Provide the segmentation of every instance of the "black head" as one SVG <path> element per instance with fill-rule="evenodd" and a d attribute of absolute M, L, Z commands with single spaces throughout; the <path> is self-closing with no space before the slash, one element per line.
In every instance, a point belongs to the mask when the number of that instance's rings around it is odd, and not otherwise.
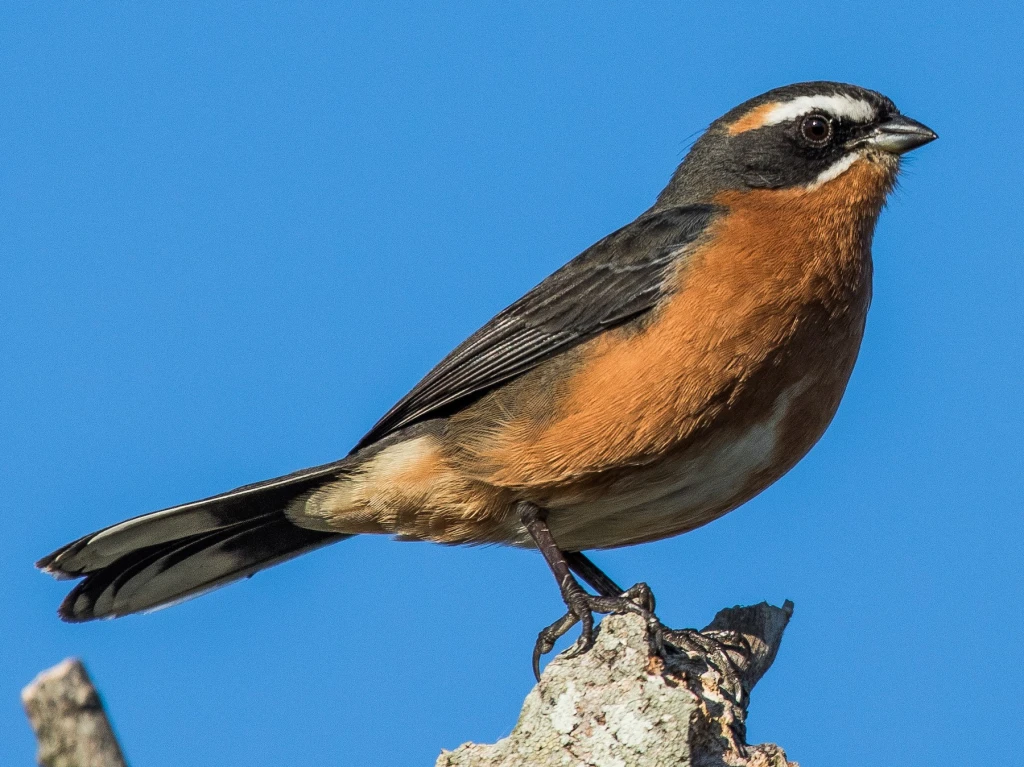
<path fill-rule="evenodd" d="M 813 188 L 837 177 L 861 158 L 885 164 L 895 179 L 901 154 L 936 139 L 936 134 L 925 126 L 901 115 L 893 102 L 882 94 L 853 85 L 831 82 L 809 82 L 780 87 L 745 102 L 715 121 L 694 145 L 657 202 L 674 204 L 709 201 L 723 190 Z"/>

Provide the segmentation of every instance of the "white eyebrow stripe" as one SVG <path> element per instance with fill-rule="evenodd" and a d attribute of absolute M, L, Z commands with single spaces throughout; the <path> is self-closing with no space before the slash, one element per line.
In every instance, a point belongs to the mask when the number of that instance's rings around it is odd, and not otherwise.
<path fill-rule="evenodd" d="M 830 95 L 802 96 L 782 103 L 766 115 L 762 123 L 763 126 L 774 125 L 816 111 L 824 111 L 838 118 L 846 118 L 855 122 L 867 122 L 876 117 L 876 109 L 864 100 L 845 95 Z"/>

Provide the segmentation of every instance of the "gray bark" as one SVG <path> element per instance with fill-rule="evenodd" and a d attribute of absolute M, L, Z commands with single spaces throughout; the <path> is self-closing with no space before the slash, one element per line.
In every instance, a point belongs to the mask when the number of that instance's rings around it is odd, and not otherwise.
<path fill-rule="evenodd" d="M 609 616 L 600 625 L 594 648 L 576 658 L 556 657 L 526 699 L 517 725 L 509 736 L 492 745 L 467 743 L 439 757 L 435 767 L 662 767 L 796 767 L 779 747 L 768 743 L 750 747 L 745 741 L 745 721 L 750 692 L 773 662 L 793 608 L 788 600 L 781 608 L 763 604 L 721 610 L 709 626 L 680 643 L 689 649 L 652 650 L 644 621 L 635 615 Z M 98 695 L 80 661 L 70 659 L 42 673 L 22 691 L 22 700 L 39 742 L 39 764 L 45 767 L 125 767 L 125 762 Z"/>
<path fill-rule="evenodd" d="M 644 621 L 636 616 L 608 616 L 601 624 L 595 647 L 577 658 L 554 658 L 526 699 L 518 723 L 509 736 L 492 745 L 464 744 L 454 751 L 441 753 L 435 767 L 630 767 L 671 765 L 700 767 L 794 767 L 780 747 L 770 744 L 750 746 L 745 743 L 746 708 L 750 691 L 772 664 L 793 607 L 788 601 L 780 608 L 763 604 L 722 610 L 696 638 L 689 652 L 651 650 Z"/>
<path fill-rule="evenodd" d="M 39 674 L 22 692 L 22 701 L 39 744 L 37 759 L 41 767 L 125 767 L 125 761 L 98 694 L 81 662 L 76 659 L 67 659 L 58 665 Z"/>

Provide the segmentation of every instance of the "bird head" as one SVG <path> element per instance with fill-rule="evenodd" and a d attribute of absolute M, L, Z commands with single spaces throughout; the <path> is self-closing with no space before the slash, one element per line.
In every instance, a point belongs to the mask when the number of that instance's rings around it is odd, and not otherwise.
<path fill-rule="evenodd" d="M 710 202 L 721 192 L 761 189 L 815 190 L 843 175 L 859 163 L 870 163 L 882 170 L 890 182 L 895 182 L 902 154 L 937 139 L 937 134 L 924 125 L 901 114 L 894 103 L 883 94 L 853 85 L 833 82 L 807 82 L 776 88 L 741 104 L 713 122 L 693 146 L 659 200 L 671 204 Z"/>

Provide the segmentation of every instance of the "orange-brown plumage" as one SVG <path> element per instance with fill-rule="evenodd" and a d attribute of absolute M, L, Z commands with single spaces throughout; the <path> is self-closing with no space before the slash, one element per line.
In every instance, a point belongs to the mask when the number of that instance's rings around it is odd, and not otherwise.
<path fill-rule="evenodd" d="M 730 135 L 736 135 L 762 127 L 766 118 L 773 110 L 779 106 L 778 102 L 771 101 L 757 106 L 745 113 L 734 121 L 728 124 L 727 130 Z"/>
<path fill-rule="evenodd" d="M 708 231 L 707 240 L 680 271 L 675 294 L 642 330 L 623 329 L 604 334 L 589 345 L 561 400 L 552 408 L 559 414 L 536 435 L 531 423 L 519 428 L 513 421 L 487 456 L 497 468 L 489 479 L 502 486 L 526 487 L 566 482 L 618 467 L 646 463 L 692 439 L 727 410 L 731 421 L 757 419 L 770 405 L 756 391 L 778 392 L 808 375 L 818 376 L 848 356 L 846 349 L 858 346 L 870 293 L 870 231 L 884 198 L 889 171 L 865 160 L 844 176 L 813 192 L 767 191 L 724 193 L 715 199 L 729 211 Z M 834 212 L 836 198 L 851 199 L 853 188 L 866 190 L 861 199 Z M 765 239 L 766 226 L 772 226 L 773 237 Z"/>
<path fill-rule="evenodd" d="M 727 210 L 678 271 L 673 295 L 641 328 L 625 327 L 599 335 L 569 357 L 553 361 L 452 418 L 447 431 L 424 437 L 402 474 L 377 471 L 360 502 L 337 496 L 325 527 L 348 532 L 367 529 L 349 520 L 366 518 L 368 507 L 377 508 L 375 526 L 397 535 L 451 543 L 514 541 L 518 532 L 513 507 L 523 497 L 551 509 L 569 508 L 607 496 L 615 483 L 644 481 L 643 469 L 657 476 L 660 465 L 696 459 L 712 445 L 739 438 L 770 415 L 781 392 L 795 391 L 767 465 L 738 480 L 734 491 L 699 509 L 682 509 L 672 524 L 647 531 L 637 518 L 635 537 L 616 528 L 603 536 L 600 519 L 590 522 L 585 536 L 565 543 L 582 547 L 621 545 L 692 529 L 739 505 L 785 473 L 818 440 L 834 414 L 857 356 L 870 296 L 870 236 L 894 172 L 883 163 L 864 159 L 838 178 L 813 190 L 777 190 L 722 193 L 715 202 Z M 762 234 L 773 226 L 771 239 Z"/>
<path fill-rule="evenodd" d="M 927 128 L 905 117 L 881 94 L 838 83 L 804 83 L 768 92 L 721 117 L 701 136 L 651 210 L 585 251 L 467 339 L 389 411 L 344 460 L 121 523 L 70 543 L 39 563 L 58 575 L 87 576 L 60 608 L 67 619 L 80 620 L 144 610 L 234 579 L 347 535 L 371 532 L 451 544 L 497 543 L 539 547 L 557 577 L 571 616 L 586 622 L 593 608 L 567 571 L 570 565 L 608 598 L 618 595 L 613 583 L 565 552 L 633 544 L 693 530 L 745 502 L 787 472 L 819 440 L 838 408 L 858 353 L 871 294 L 871 242 L 874 225 L 899 170 L 899 155 L 935 137 Z"/>

